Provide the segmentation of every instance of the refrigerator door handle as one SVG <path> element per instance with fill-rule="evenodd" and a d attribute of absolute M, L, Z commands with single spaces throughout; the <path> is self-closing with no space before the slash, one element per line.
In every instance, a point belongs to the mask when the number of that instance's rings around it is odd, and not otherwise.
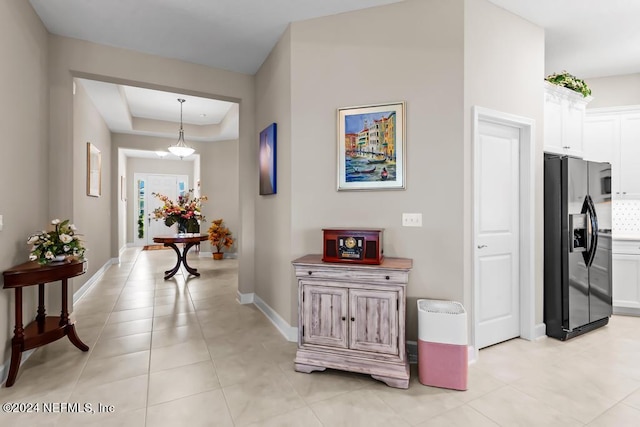
<path fill-rule="evenodd" d="M 588 206 L 588 210 L 589 218 L 591 224 L 591 228 L 590 245 L 588 253 L 588 261 L 585 257 L 585 260 L 587 267 L 591 266 L 594 260 L 597 247 L 598 239 L 598 221 L 597 217 L 596 210 L 591 197 L 587 194 L 586 201 Z"/>

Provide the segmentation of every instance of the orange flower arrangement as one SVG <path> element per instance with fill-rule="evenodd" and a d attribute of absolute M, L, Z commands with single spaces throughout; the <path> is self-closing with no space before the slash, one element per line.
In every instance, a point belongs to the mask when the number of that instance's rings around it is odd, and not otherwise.
<path fill-rule="evenodd" d="M 235 241 L 230 231 L 223 223 L 223 219 L 213 220 L 208 232 L 209 240 L 214 248 L 215 247 L 218 253 L 222 252 L 223 248 L 230 248 Z"/>

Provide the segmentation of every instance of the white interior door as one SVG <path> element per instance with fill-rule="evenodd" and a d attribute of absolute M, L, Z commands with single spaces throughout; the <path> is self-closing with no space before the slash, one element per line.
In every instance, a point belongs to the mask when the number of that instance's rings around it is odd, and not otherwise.
<path fill-rule="evenodd" d="M 475 245 L 474 297 L 476 345 L 478 349 L 520 336 L 520 306 L 519 285 L 520 269 L 519 252 L 520 240 L 519 162 L 520 130 L 515 127 L 480 120 L 475 155 L 475 211 L 474 215 Z"/>
<path fill-rule="evenodd" d="M 177 233 L 177 224 L 171 227 L 167 227 L 162 220 L 154 220 L 152 214 L 153 210 L 163 205 L 163 202 L 153 195 L 153 193 L 159 193 L 165 195 L 176 203 L 179 192 L 185 192 L 188 188 L 188 176 L 179 175 L 148 174 L 146 178 L 146 209 L 148 229 L 147 240 L 148 245 L 154 244 L 153 237 L 161 235 L 173 234 Z"/>
<path fill-rule="evenodd" d="M 175 225 L 170 228 L 167 227 L 162 220 L 153 220 L 153 210 L 162 206 L 163 202 L 151 194 L 158 193 L 168 196 L 171 200 L 176 201 L 177 197 L 177 186 L 178 178 L 174 175 L 147 175 L 147 219 L 148 225 L 147 244 L 153 244 L 153 237 L 161 235 L 173 234 L 177 232 Z"/>

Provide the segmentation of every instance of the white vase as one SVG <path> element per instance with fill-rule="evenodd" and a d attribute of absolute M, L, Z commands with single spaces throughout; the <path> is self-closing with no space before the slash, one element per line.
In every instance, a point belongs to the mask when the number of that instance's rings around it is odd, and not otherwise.
<path fill-rule="evenodd" d="M 53 258 L 52 262 L 61 262 L 65 261 L 66 257 L 66 255 L 57 255 Z"/>

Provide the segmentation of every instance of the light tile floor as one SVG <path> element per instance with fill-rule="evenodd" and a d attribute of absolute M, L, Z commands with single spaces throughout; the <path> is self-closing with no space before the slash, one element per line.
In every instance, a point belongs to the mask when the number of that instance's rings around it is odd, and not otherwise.
<path fill-rule="evenodd" d="M 469 367 L 469 391 L 463 392 L 423 386 L 418 381 L 415 365 L 409 390 L 394 389 L 363 375 L 332 371 L 303 374 L 292 370 L 296 344 L 287 342 L 255 306 L 236 303 L 237 261 L 231 260 L 216 261 L 190 256 L 190 263 L 203 273 L 198 279 L 180 274 L 165 282 L 162 272 L 176 261 L 173 251 L 143 251 L 128 249 L 120 265 L 112 266 L 74 309 L 80 338 L 92 348 L 88 353 L 79 352 L 66 338 L 38 349 L 21 368 L 15 386 L 0 389 L 0 402 L 40 403 L 40 413 L 20 414 L 0 413 L 0 425 L 131 426 L 410 426 L 640 426 L 640 318 L 614 316 L 608 326 L 564 343 L 550 338 L 532 342 L 516 339 L 481 351 L 479 361 Z M 100 405 L 112 405 L 114 412 L 93 413 L 43 413 L 43 402 L 89 404 L 97 412 Z"/>

